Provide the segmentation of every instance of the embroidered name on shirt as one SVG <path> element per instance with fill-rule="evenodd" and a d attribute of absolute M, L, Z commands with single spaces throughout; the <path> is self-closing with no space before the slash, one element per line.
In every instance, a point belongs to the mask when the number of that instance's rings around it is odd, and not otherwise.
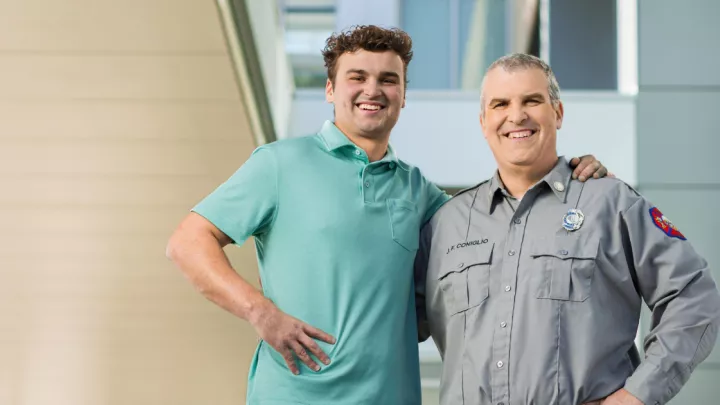
<path fill-rule="evenodd" d="M 473 246 L 477 246 L 482 244 L 487 243 L 488 239 L 483 239 L 481 240 L 476 240 L 458 243 L 458 244 L 450 246 L 447 251 L 446 254 L 448 254 L 453 251 L 457 249 L 458 250 L 467 247 Z"/>

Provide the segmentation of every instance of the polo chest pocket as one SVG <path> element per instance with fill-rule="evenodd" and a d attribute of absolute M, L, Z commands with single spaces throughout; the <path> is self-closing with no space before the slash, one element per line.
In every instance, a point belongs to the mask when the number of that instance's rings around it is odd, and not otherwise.
<path fill-rule="evenodd" d="M 486 239 L 481 239 L 482 244 L 468 246 L 452 251 L 442 260 L 441 267 L 438 277 L 438 281 L 445 304 L 451 314 L 459 313 L 482 304 L 489 297 L 489 274 L 494 244 L 488 243 Z"/>
<path fill-rule="evenodd" d="M 386 199 L 390 220 L 392 239 L 401 246 L 407 250 L 412 252 L 417 250 L 419 245 L 419 233 L 420 221 L 417 207 L 413 202 L 401 199 Z"/>
<path fill-rule="evenodd" d="M 533 268 L 540 271 L 537 298 L 581 302 L 587 300 L 590 296 L 593 278 L 597 266 L 596 261 L 599 245 L 599 238 L 587 234 L 575 235 L 559 236 L 559 237 L 537 240 L 532 249 Z"/>

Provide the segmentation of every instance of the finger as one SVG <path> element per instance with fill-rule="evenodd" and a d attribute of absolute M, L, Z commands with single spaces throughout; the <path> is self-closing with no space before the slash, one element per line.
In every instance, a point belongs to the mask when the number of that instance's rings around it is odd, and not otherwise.
<path fill-rule="evenodd" d="M 571 167 L 575 167 L 579 164 L 580 160 L 581 159 L 577 157 L 573 157 L 569 162 Z"/>
<path fill-rule="evenodd" d="M 334 337 L 318 329 L 306 324 L 303 324 L 303 331 L 309 336 L 330 344 L 334 344 L 336 342 Z"/>
<path fill-rule="evenodd" d="M 299 371 L 293 355 L 291 351 L 286 347 L 281 351 L 280 352 L 287 365 L 290 370 L 294 375 L 298 375 Z"/>
<path fill-rule="evenodd" d="M 321 369 L 318 364 L 310 357 L 307 351 L 298 341 L 291 341 L 290 345 L 296 356 L 306 365 L 311 369 L 317 372 Z"/>
<path fill-rule="evenodd" d="M 600 168 L 593 174 L 593 177 L 597 179 L 607 176 L 607 168 L 602 165 L 602 163 L 598 163 L 600 164 Z"/>
<path fill-rule="evenodd" d="M 306 335 L 304 335 L 299 338 L 300 343 L 308 350 L 317 358 L 327 366 L 330 362 L 329 357 L 322 350 L 313 339 Z"/>
<path fill-rule="evenodd" d="M 573 174 L 572 175 L 573 179 L 577 179 L 581 174 L 584 169 L 587 168 L 590 163 L 591 160 L 589 160 L 584 156 L 580 158 L 573 158 L 571 161 L 571 167 L 572 166 L 574 166 Z M 574 165 L 572 162 L 576 162 Z"/>
<path fill-rule="evenodd" d="M 593 174 L 598 170 L 598 168 L 601 166 L 599 161 L 593 161 L 593 162 L 589 164 L 583 169 L 578 178 L 582 183 L 594 175 Z"/>
<path fill-rule="evenodd" d="M 616 178 L 616 175 L 613 173 L 608 171 L 607 176 L 607 177 L 612 178 Z"/>

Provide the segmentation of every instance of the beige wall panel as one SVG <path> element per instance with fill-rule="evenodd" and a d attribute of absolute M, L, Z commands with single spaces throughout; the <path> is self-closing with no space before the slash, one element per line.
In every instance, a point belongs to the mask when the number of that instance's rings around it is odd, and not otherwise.
<path fill-rule="evenodd" d="M 32 261 L 34 272 L 20 275 L 15 285 L 22 293 L 0 298 L 3 307 L 21 315 L 16 317 L 13 329 L 5 327 L 0 354 L 6 352 L 22 364 L 23 369 L 13 368 L 14 384 L 8 388 L 15 398 L 22 398 L 24 404 L 115 404 L 198 403 L 211 399 L 212 403 L 242 403 L 246 371 L 256 339 L 252 330 L 245 324 L 201 298 L 176 272 L 169 263 L 159 258 L 138 266 L 137 261 L 130 261 L 124 269 L 121 262 L 105 265 L 94 261 L 69 265 L 62 261 L 40 265 Z M 0 364 L 0 376 L 12 373 Z M 149 270 L 157 273 L 142 278 L 140 273 Z M 252 255 L 250 247 L 240 249 Z"/>
<path fill-rule="evenodd" d="M 138 207 L 114 206 L 35 206 L 30 205 L 14 207 L 10 206 L 0 214 L 0 221 L 3 225 L 3 231 L 15 234 L 28 234 L 49 237 L 65 237 L 80 234 L 88 234 L 100 237 L 108 235 L 152 235 L 160 238 L 169 236 L 169 232 L 173 230 L 187 210 L 182 208 L 178 209 L 164 206 Z"/>
<path fill-rule="evenodd" d="M 242 105 L 237 101 L 222 101 L 170 100 L 164 101 L 128 100 L 28 101 L 0 101 L 0 140 L 10 138 L 49 140 L 56 139 L 114 140 L 161 139 L 170 141 L 181 140 L 240 140 L 251 142 L 252 138 L 248 130 Z"/>
<path fill-rule="evenodd" d="M 88 173 L 111 175 L 119 174 L 192 176 L 217 174 L 230 175 L 245 161 L 253 145 L 249 140 L 227 141 L 183 141 L 171 142 L 152 140 L 102 141 L 96 140 L 90 141 L 70 139 L 63 141 L 58 139 L 39 142 L 31 140 L 0 140 L 0 173 L 11 174 L 38 174 L 45 173 L 66 174 L 75 173 L 79 174 Z"/>
<path fill-rule="evenodd" d="M 83 206 L 94 205 L 133 206 L 189 206 L 199 201 L 214 188 L 208 186 L 224 181 L 230 174 L 222 175 L 176 176 L 164 175 L 118 175 L 111 178 L 106 175 L 90 174 L 28 174 L 8 175 L 0 173 L 4 204 L 17 205 L 36 204 L 41 200 L 43 205 Z"/>
<path fill-rule="evenodd" d="M 0 35 L 0 51 L 19 51 L 112 52 L 134 51 L 139 52 L 225 52 L 224 38 L 218 19 L 216 5 L 211 1 L 177 0 L 126 0 L 122 1 L 104 0 L 24 1 L 2 0 L 0 4 L 0 26 L 4 35 Z"/>
<path fill-rule="evenodd" d="M 99 56 L 73 55 L 0 54 L 0 64 L 4 73 L 0 76 L 0 100 L 57 99 L 124 99 L 239 100 L 229 57 L 223 53 L 215 56 L 157 55 L 140 56 L 132 55 L 119 56 L 110 54 Z"/>
<path fill-rule="evenodd" d="M 0 352 L 0 405 L 193 405 L 197 404 L 236 405 L 244 404 L 247 370 L 256 345 L 256 336 L 250 326 L 204 299 L 163 255 L 168 237 L 191 207 L 228 177 L 247 159 L 254 146 L 214 2 L 185 0 L 52 0 L 20 1 L 0 0 L 0 195 Z M 257 272 L 253 242 L 225 248 L 233 264 L 243 276 L 256 284 Z"/>

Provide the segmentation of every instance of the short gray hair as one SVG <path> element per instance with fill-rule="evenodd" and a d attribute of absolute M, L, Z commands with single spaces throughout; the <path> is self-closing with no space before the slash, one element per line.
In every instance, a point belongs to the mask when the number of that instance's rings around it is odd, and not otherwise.
<path fill-rule="evenodd" d="M 548 64 L 541 59 L 532 55 L 521 53 L 515 53 L 501 57 L 490 65 L 486 71 L 482 81 L 481 90 L 481 115 L 485 113 L 484 86 L 486 78 L 489 72 L 498 67 L 502 68 L 508 72 L 534 68 L 542 70 L 547 79 L 548 85 L 548 92 L 550 100 L 553 106 L 557 106 L 560 100 L 560 90 L 558 82 L 552 70 Z"/>

